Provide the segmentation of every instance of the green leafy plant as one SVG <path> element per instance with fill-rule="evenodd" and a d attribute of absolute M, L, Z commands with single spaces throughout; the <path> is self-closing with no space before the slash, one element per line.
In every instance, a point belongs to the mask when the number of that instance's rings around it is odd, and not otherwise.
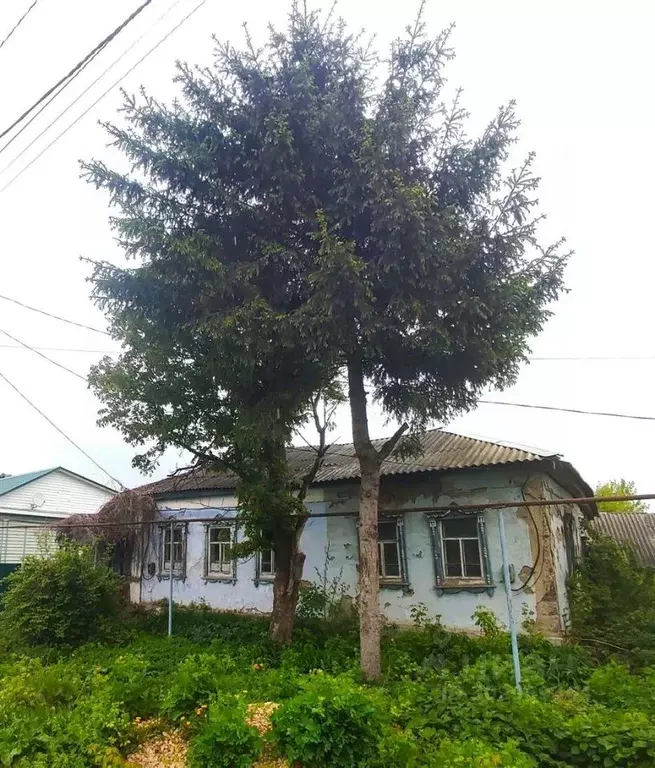
<path fill-rule="evenodd" d="M 469 739 L 462 741 L 453 741 L 449 739 L 444 739 L 436 752 L 430 754 L 427 764 L 430 768 L 491 768 L 536 768 L 537 764 L 531 757 L 520 750 L 513 741 L 500 745 L 493 745 L 478 739 Z"/>
<path fill-rule="evenodd" d="M 246 723 L 247 708 L 244 702 L 235 697 L 221 697 L 210 705 L 206 720 L 197 734 L 190 740 L 188 761 L 190 768 L 250 768 L 262 751 L 263 743 L 256 729 Z"/>
<path fill-rule="evenodd" d="M 593 533 L 586 555 L 571 578 L 571 638 L 591 648 L 599 661 L 615 658 L 636 667 L 655 663 L 655 570 L 642 568 L 637 564 L 633 554 L 611 538 Z"/>
<path fill-rule="evenodd" d="M 117 620 L 123 614 L 119 577 L 104 564 L 94 562 L 94 557 L 89 548 L 64 541 L 60 548 L 49 557 L 26 557 L 19 569 L 6 577 L 7 588 L 1 598 L 0 631 L 3 640 L 26 645 L 76 645 L 94 638 L 107 637 L 118 628 Z"/>
<path fill-rule="evenodd" d="M 506 631 L 499 621 L 495 613 L 485 606 L 479 605 L 473 613 L 474 624 L 479 628 L 483 636 L 489 638 L 496 638 L 500 636 Z"/>
<path fill-rule="evenodd" d="M 221 682 L 224 677 L 236 669 L 235 661 L 226 654 L 220 656 L 208 653 L 190 655 L 179 665 L 171 681 L 170 686 L 162 705 L 162 711 L 175 720 L 182 715 L 189 714 L 197 707 L 201 705 L 207 705 L 221 690 Z"/>
<path fill-rule="evenodd" d="M 367 765 L 378 756 L 380 742 L 386 723 L 381 703 L 372 692 L 359 687 L 347 676 L 332 677 L 322 674 L 316 674 L 309 677 L 301 693 L 283 704 L 273 715 L 273 737 L 280 749 L 292 761 L 318 768 L 354 768 Z"/>

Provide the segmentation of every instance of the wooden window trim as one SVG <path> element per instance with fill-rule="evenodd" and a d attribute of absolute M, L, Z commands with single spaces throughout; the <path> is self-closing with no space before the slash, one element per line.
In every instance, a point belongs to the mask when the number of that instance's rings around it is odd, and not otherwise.
<path fill-rule="evenodd" d="M 205 582 L 214 582 L 235 584 L 237 580 L 237 559 L 233 556 L 231 560 L 231 569 L 229 573 L 224 573 L 217 571 L 212 571 L 210 567 L 211 547 L 211 533 L 213 530 L 222 529 L 230 531 L 230 545 L 234 553 L 237 542 L 237 526 L 235 521 L 218 521 L 205 524 L 204 574 L 203 575 Z"/>
<path fill-rule="evenodd" d="M 485 516 L 483 510 L 475 510 L 465 513 L 455 508 L 450 512 L 446 512 L 440 515 L 434 514 L 428 516 L 435 574 L 435 590 L 438 596 L 450 593 L 465 591 L 477 593 L 485 592 L 491 596 L 495 590 L 490 565 Z M 443 526 L 443 521 L 461 518 L 469 518 L 474 515 L 476 519 L 482 576 L 478 577 L 451 577 L 446 574 Z"/>

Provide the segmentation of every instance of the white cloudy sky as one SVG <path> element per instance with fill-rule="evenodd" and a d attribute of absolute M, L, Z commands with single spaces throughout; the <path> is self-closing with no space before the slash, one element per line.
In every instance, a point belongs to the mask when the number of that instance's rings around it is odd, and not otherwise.
<path fill-rule="evenodd" d="M 645 0 L 556 2 L 513 0 L 432 0 L 425 16 L 434 31 L 454 21 L 457 58 L 448 69 L 450 83 L 461 86 L 475 126 L 483 124 L 503 102 L 516 98 L 522 121 L 520 150 L 536 150 L 543 210 L 548 212 L 547 236 L 565 235 L 575 253 L 567 272 L 568 294 L 554 307 L 555 315 L 532 347 L 535 357 L 653 358 L 636 360 L 541 360 L 526 366 L 515 388 L 491 397 L 518 402 L 655 416 L 652 383 L 655 367 L 652 243 L 655 113 L 653 103 L 655 9 Z M 0 195 L 0 293 L 81 322 L 103 327 L 103 317 L 88 300 L 87 268 L 78 257 L 121 259 L 109 231 L 107 199 L 79 179 L 78 158 L 112 158 L 97 120 L 113 118 L 121 100 L 115 89 Z M 655 476 L 651 467 L 655 423 L 483 406 L 449 425 L 458 432 L 558 451 L 575 464 L 589 482 L 621 475 L 635 480 L 641 492 L 655 492 Z M 114 0 L 110 4 L 77 0 L 40 0 L 22 27 L 0 51 L 0 129 L 4 128 L 139 4 L 136 0 Z M 0 371 L 107 469 L 129 486 L 141 480 L 129 463 L 133 452 L 116 433 L 95 427 L 98 404 L 83 382 L 23 349 L 10 349 L 11 339 L 1 337 Z M 160 24 L 154 22 L 175 0 L 154 0 L 151 6 L 25 133 L 0 155 L 0 189 L 52 139 L 199 2 L 181 0 Z M 239 3 L 210 0 L 124 81 L 131 91 L 142 84 L 164 100 L 176 94 L 171 79 L 175 58 L 201 63 L 210 61 L 212 33 L 231 40 L 240 39 L 242 21 L 248 21 L 256 37 L 268 21 L 281 24 L 288 7 L 286 0 L 243 0 Z M 107 478 L 0 380 L 0 472 L 17 473 L 60 464 L 104 482 Z M 0 328 L 34 346 L 114 350 L 111 338 L 60 324 L 0 300 Z M 383 45 L 413 18 L 416 3 L 343 1 L 339 11 L 355 27 L 365 26 Z M 121 62 L 10 168 L 3 170 L 47 124 L 124 50 L 143 33 L 145 37 Z M 52 351 L 45 354 L 84 374 L 100 353 Z M 32 0 L 5 0 L 0 7 L 1 40 Z M 336 432 L 342 441 L 350 438 L 348 417 L 343 413 Z M 389 428 L 378 413 L 373 418 L 373 434 L 381 437 Z M 158 470 L 162 476 L 184 458 L 172 453 Z"/>

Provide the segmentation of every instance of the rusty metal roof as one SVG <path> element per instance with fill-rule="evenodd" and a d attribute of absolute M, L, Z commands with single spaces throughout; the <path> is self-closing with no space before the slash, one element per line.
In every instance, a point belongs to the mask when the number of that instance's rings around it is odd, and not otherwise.
<path fill-rule="evenodd" d="M 582 489 L 586 495 L 592 495 L 591 490 L 569 463 L 561 461 L 558 455 L 542 453 L 505 444 L 466 437 L 439 429 L 426 431 L 421 439 L 423 451 L 419 458 L 405 460 L 392 456 L 383 463 L 382 475 L 400 475 L 436 471 L 451 471 L 502 465 L 532 463 L 548 461 L 562 470 L 567 480 L 561 484 L 569 490 Z M 232 474 L 211 472 L 204 469 L 194 469 L 140 487 L 138 491 L 160 497 L 201 492 L 232 490 L 236 487 L 237 479 Z M 360 477 L 359 464 L 352 444 L 337 444 L 331 446 L 316 477 L 315 484 L 352 480 Z M 311 466 L 314 459 L 314 451 L 308 447 L 290 447 L 287 452 L 290 466 L 299 474 Z M 372 441 L 380 449 L 385 439 Z"/>
<path fill-rule="evenodd" d="M 655 513 L 615 513 L 601 512 L 591 523 L 592 527 L 600 532 L 613 538 L 622 543 L 630 546 L 640 564 L 649 567 L 655 567 Z"/>

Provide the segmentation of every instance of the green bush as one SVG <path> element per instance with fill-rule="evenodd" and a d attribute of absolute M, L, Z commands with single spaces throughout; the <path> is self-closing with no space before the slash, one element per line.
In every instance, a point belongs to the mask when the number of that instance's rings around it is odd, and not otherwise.
<path fill-rule="evenodd" d="M 613 658 L 624 661 L 634 667 L 655 664 L 655 569 L 646 569 L 638 566 L 632 553 L 613 539 L 594 533 L 587 554 L 571 579 L 571 635 L 574 640 L 592 647 L 599 662 Z"/>
<path fill-rule="evenodd" d="M 104 565 L 94 565 L 94 558 L 89 549 L 65 543 L 56 553 L 47 558 L 27 557 L 20 568 L 6 578 L 7 588 L 1 598 L 0 633 L 4 641 L 28 645 L 76 645 L 92 639 L 108 636 L 121 612 L 120 578 Z"/>
<path fill-rule="evenodd" d="M 132 741 L 133 729 L 130 717 L 120 702 L 114 698 L 112 687 L 101 673 L 81 670 L 75 666 L 61 662 L 48 667 L 36 658 L 3 668 L 0 680 L 0 765 L 24 768 L 39 766 L 70 768 L 90 768 L 95 765 L 104 768 L 119 764 L 115 749 L 125 749 Z"/>
<path fill-rule="evenodd" d="M 284 703 L 273 715 L 273 738 L 292 763 L 297 762 L 315 768 L 355 768 L 368 765 L 378 757 L 381 739 L 385 730 L 386 720 L 380 700 L 374 693 L 356 685 L 348 676 L 332 677 L 316 673 L 305 682 L 303 692 Z"/>
<path fill-rule="evenodd" d="M 220 680 L 223 675 L 228 674 L 235 669 L 235 662 L 228 656 L 219 657 L 213 654 L 203 653 L 189 656 L 179 665 L 171 680 L 169 689 L 165 697 L 162 707 L 163 712 L 174 719 L 186 714 L 190 714 L 195 708 L 201 705 L 207 705 L 221 690 Z"/>
<path fill-rule="evenodd" d="M 655 715 L 655 668 L 648 668 L 640 675 L 632 675 L 626 666 L 613 662 L 596 669 L 588 680 L 587 686 L 590 698 L 594 701 L 614 709 L 641 710 Z"/>
<path fill-rule="evenodd" d="M 478 739 L 470 739 L 463 741 L 453 741 L 446 739 L 441 742 L 437 751 L 429 756 L 427 764 L 430 768 L 500 768 L 536 768 L 537 764 L 533 759 L 518 749 L 515 743 L 510 742 L 500 745 L 492 745 Z"/>
<path fill-rule="evenodd" d="M 262 752 L 263 743 L 256 729 L 246 723 L 247 708 L 244 702 L 234 697 L 227 697 L 216 700 L 209 708 L 206 721 L 201 729 L 190 741 L 188 760 L 190 768 L 251 768 L 252 764 Z"/>

